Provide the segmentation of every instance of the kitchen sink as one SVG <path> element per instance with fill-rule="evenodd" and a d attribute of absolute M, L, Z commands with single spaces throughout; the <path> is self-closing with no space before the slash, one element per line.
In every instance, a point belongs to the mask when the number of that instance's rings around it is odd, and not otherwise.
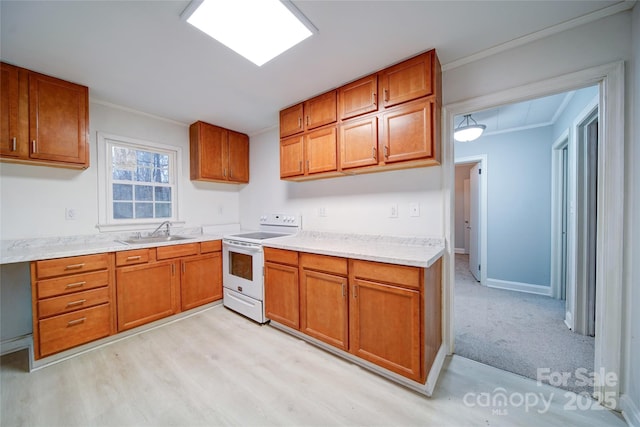
<path fill-rule="evenodd" d="M 162 236 L 148 237 L 150 236 L 144 237 L 134 237 L 134 238 L 119 240 L 122 242 L 128 244 L 139 244 L 156 243 L 160 243 L 176 241 L 185 240 L 190 239 L 190 237 L 186 237 L 174 235 L 175 236 Z"/>

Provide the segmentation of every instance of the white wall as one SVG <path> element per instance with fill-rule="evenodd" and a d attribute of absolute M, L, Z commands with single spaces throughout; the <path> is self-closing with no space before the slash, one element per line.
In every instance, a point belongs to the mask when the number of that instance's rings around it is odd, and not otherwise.
<path fill-rule="evenodd" d="M 273 212 L 302 214 L 303 220 L 303 229 L 311 230 L 407 236 L 442 236 L 443 207 L 441 187 L 441 166 L 334 178 L 303 182 L 292 182 L 279 180 L 279 136 L 278 129 L 273 129 L 251 138 L 251 183 L 240 192 L 240 212 L 241 223 L 244 228 L 257 228 L 259 214 Z M 409 203 L 418 203 L 420 207 L 420 217 L 409 217 Z M 389 212 L 393 204 L 398 206 L 399 218 L 389 218 Z M 318 215 L 319 208 L 325 208 L 326 216 L 322 217 Z"/>
<path fill-rule="evenodd" d="M 494 135 L 483 136 L 473 142 L 455 143 L 456 157 L 471 157 L 479 155 L 487 155 L 487 167 L 482 172 L 487 174 L 487 279 L 543 286 L 550 286 L 550 233 L 551 143 L 551 126 L 526 130 Z"/>
<path fill-rule="evenodd" d="M 99 233 L 95 226 L 98 222 L 98 198 L 97 194 L 98 164 L 96 141 L 97 131 L 101 132 L 179 147 L 182 151 L 182 170 L 179 206 L 181 219 L 189 225 L 238 223 L 239 192 L 241 185 L 193 182 L 189 178 L 189 138 L 187 125 L 150 116 L 95 102 L 90 102 L 90 168 L 80 171 L 49 167 L 17 165 L 2 163 L 0 171 L 0 189 L 2 193 L 0 239 L 64 236 Z M 65 207 L 76 208 L 78 218 L 73 221 L 65 220 Z"/>
<path fill-rule="evenodd" d="M 638 73 L 640 27 L 639 8 L 636 3 L 634 10 L 621 13 L 467 64 L 443 73 L 443 101 L 445 105 L 462 101 L 600 65 L 622 60 L 626 61 L 626 79 L 628 99 L 626 105 L 625 121 L 627 125 L 627 135 L 625 139 L 625 150 L 627 162 L 625 172 L 625 274 L 624 285 L 626 306 L 622 307 L 627 328 L 623 332 L 622 341 L 627 344 L 623 356 L 621 390 L 640 409 L 640 367 L 637 361 L 640 348 L 637 337 L 640 330 L 640 292 L 637 287 L 640 282 L 640 236 L 637 225 L 634 229 L 631 223 L 637 223 L 640 210 L 640 174 L 637 167 L 640 161 L 640 140 L 637 133 L 631 133 L 631 123 L 639 120 L 640 97 L 637 86 L 640 81 Z"/>

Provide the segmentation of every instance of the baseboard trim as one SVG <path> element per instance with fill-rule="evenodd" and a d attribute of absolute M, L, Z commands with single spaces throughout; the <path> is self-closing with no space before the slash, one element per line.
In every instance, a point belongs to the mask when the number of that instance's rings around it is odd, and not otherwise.
<path fill-rule="evenodd" d="M 640 410 L 635 404 L 631 398 L 626 394 L 622 394 L 620 397 L 620 408 L 623 416 L 628 425 L 632 427 L 640 427 Z"/>
<path fill-rule="evenodd" d="M 28 334 L 2 341 L 0 343 L 0 356 L 20 350 L 32 347 L 33 341 L 32 334 Z"/>
<path fill-rule="evenodd" d="M 500 280 L 496 279 L 486 278 L 486 286 L 488 287 L 500 289 L 509 290 L 540 295 L 547 296 L 551 296 L 551 290 L 550 286 L 544 286 L 518 282 Z"/>
<path fill-rule="evenodd" d="M 454 251 L 454 253 L 459 254 L 467 254 L 466 249 L 464 248 L 455 248 Z"/>

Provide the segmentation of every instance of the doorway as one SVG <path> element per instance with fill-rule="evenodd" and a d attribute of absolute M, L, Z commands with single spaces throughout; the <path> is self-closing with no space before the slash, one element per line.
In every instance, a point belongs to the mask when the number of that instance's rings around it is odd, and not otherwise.
<path fill-rule="evenodd" d="M 484 286 L 487 274 L 483 274 L 483 265 L 486 266 L 487 234 L 487 193 L 488 159 L 486 155 L 478 155 L 458 158 L 455 162 L 456 174 L 456 187 L 463 187 L 463 191 L 457 191 L 456 202 L 455 227 L 457 231 L 455 245 L 456 252 L 468 255 L 468 269 L 476 281 Z"/>
<path fill-rule="evenodd" d="M 606 158 L 600 154 L 598 168 L 597 238 L 596 287 L 596 334 L 594 370 L 612 372 L 619 375 L 620 371 L 622 316 L 620 308 L 622 303 L 622 279 L 624 200 L 623 182 L 624 174 L 624 62 L 616 62 L 504 90 L 443 107 L 443 147 L 444 187 L 446 191 L 445 234 L 451 243 L 455 237 L 453 225 L 453 187 L 454 153 L 452 132 L 456 115 L 530 98 L 596 84 L 600 87 L 602 109 L 599 116 L 600 137 L 598 147 L 599 154 L 606 152 Z M 454 351 L 453 309 L 454 305 L 453 282 L 455 271 L 455 262 L 450 245 L 445 254 L 445 264 L 443 296 L 445 311 L 443 321 L 444 335 L 450 355 Z M 605 406 L 616 409 L 620 388 L 617 383 L 595 383 L 595 394 Z"/>

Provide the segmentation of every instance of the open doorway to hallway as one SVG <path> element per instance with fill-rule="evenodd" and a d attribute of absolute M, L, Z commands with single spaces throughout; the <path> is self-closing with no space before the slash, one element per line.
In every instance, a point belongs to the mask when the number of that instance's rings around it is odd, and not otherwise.
<path fill-rule="evenodd" d="M 487 133 L 472 143 L 456 143 L 455 264 L 455 350 L 457 354 L 535 379 L 550 373 L 570 373 L 568 380 L 553 385 L 574 391 L 591 393 L 593 389 L 589 377 L 594 369 L 594 329 L 590 329 L 588 318 L 595 326 L 595 218 L 597 194 L 597 147 L 598 87 L 593 87 L 473 113 L 474 120 L 487 125 Z M 472 190 L 471 181 L 476 173 L 474 157 L 484 156 L 483 173 L 487 183 L 485 189 Z M 478 208 L 481 202 L 473 202 L 474 197 L 484 199 L 486 227 L 465 205 Z M 477 238 L 481 243 L 476 250 L 471 243 L 470 232 L 484 231 Z M 565 135 L 566 145 L 558 143 Z"/>

